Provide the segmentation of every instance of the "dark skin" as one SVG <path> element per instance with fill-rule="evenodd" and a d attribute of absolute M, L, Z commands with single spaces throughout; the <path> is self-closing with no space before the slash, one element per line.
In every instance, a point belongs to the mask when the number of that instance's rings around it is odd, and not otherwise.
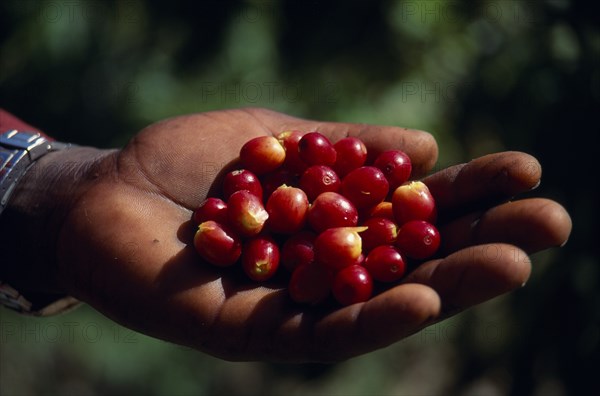
<path fill-rule="evenodd" d="M 424 179 L 437 200 L 443 244 L 440 256 L 421 265 L 400 284 L 388 288 L 368 301 L 350 306 L 304 307 L 291 302 L 281 282 L 259 284 L 248 281 L 235 269 L 216 269 L 201 261 L 191 245 L 194 229 L 190 214 L 216 185 L 224 170 L 230 168 L 244 142 L 258 135 L 274 135 L 285 130 L 320 131 L 334 142 L 348 135 L 362 138 L 371 154 L 394 148 L 406 151 L 413 161 L 415 177 L 422 177 L 437 161 L 437 145 L 429 133 L 393 127 L 309 121 L 262 109 L 241 109 L 198 114 L 161 121 L 142 130 L 123 150 L 101 150 L 80 147 L 49 154 L 41 159 L 23 180 L 10 203 L 11 209 L 1 227 L 25 224 L 10 238 L 44 241 L 37 249 L 29 249 L 21 269 L 3 269 L 2 277 L 23 290 L 63 292 L 77 297 L 119 323 L 146 334 L 188 346 L 229 360 L 316 361 L 338 361 L 390 345 L 437 321 L 522 286 L 530 276 L 531 264 L 527 254 L 563 244 L 569 236 L 572 223 L 566 211 L 555 201 L 539 198 L 508 202 L 512 197 L 535 187 L 541 178 L 541 166 L 531 155 L 517 152 L 496 153 L 440 171 Z"/>

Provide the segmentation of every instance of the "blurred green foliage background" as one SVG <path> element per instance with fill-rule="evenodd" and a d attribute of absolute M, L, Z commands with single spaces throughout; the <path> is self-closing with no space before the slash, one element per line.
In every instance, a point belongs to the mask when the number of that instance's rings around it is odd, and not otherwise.
<path fill-rule="evenodd" d="M 585 8 L 586 1 L 317 1 L 192 1 L 172 3 L 158 1 L 6 0 L 0 3 L 0 106 L 61 140 L 104 147 L 122 146 L 136 131 L 157 120 L 179 114 L 243 106 L 263 106 L 307 118 L 398 125 L 431 131 L 440 142 L 439 168 L 499 150 L 522 150 L 536 155 L 544 168 L 543 184 L 534 193 L 559 200 L 575 220 L 572 237 L 564 249 L 553 249 L 533 256 L 534 272 L 526 287 L 429 328 L 396 345 L 335 365 L 291 365 L 226 362 L 126 330 L 86 306 L 69 314 L 41 320 L 22 317 L 0 309 L 0 395 L 40 394 L 104 395 L 109 394 L 185 395 L 189 394 L 466 395 L 545 395 L 600 394 L 600 279 L 597 234 L 593 231 L 598 217 L 598 150 L 600 82 L 600 31 L 596 12 Z"/>

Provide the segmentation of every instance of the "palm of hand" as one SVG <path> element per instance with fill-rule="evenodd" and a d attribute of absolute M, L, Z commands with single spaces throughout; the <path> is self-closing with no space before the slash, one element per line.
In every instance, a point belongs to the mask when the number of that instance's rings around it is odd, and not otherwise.
<path fill-rule="evenodd" d="M 68 290 L 118 322 L 147 334 L 193 347 L 223 358 L 238 360 L 255 359 L 303 361 L 339 360 L 391 344 L 450 314 L 518 287 L 529 277 L 530 265 L 526 253 L 562 243 L 569 234 L 570 221 L 563 209 L 553 201 L 534 199 L 489 207 L 492 201 L 503 200 L 533 187 L 540 178 L 539 164 L 530 156 L 519 153 L 497 154 L 439 172 L 426 179 L 437 201 L 443 220 L 441 227 L 445 258 L 428 261 L 411 274 L 402 284 L 385 291 L 366 303 L 345 307 L 304 308 L 292 303 L 281 285 L 251 283 L 234 270 L 217 270 L 201 263 L 191 244 L 194 228 L 190 221 L 191 212 L 205 197 L 219 175 L 237 157 L 241 144 L 253 137 L 293 129 L 308 131 L 317 129 L 335 141 L 347 135 L 359 135 L 373 152 L 394 148 L 404 149 L 411 157 L 417 174 L 424 174 L 437 160 L 437 148 L 429 135 L 404 129 L 307 121 L 264 110 L 232 110 L 177 118 L 152 125 L 137 135 L 125 149 L 106 157 L 103 173 L 72 209 L 61 234 L 60 270 Z"/>

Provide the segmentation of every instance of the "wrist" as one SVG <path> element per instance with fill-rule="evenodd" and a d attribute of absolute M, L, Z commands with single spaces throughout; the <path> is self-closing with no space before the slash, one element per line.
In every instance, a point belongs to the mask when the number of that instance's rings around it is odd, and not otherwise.
<path fill-rule="evenodd" d="M 84 147 L 71 147 L 64 150 L 48 153 L 36 161 L 23 176 L 17 185 L 0 219 L 0 250 L 2 254 L 2 265 L 0 265 L 0 280 L 5 281 L 25 295 L 52 294 L 58 295 L 65 292 L 57 273 L 57 241 L 64 219 L 78 198 L 92 184 L 100 171 L 100 164 L 107 155 L 107 151 Z"/>

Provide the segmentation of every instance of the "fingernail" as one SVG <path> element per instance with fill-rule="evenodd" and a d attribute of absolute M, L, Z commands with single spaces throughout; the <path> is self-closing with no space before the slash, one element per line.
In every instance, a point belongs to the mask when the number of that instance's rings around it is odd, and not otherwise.
<path fill-rule="evenodd" d="M 563 243 L 558 246 L 561 247 L 561 248 L 565 246 L 567 243 L 569 239 L 567 238 Z"/>
<path fill-rule="evenodd" d="M 531 187 L 530 191 L 532 191 L 536 189 L 540 186 L 541 182 L 541 179 L 538 179 L 537 183 L 532 187 Z"/>

